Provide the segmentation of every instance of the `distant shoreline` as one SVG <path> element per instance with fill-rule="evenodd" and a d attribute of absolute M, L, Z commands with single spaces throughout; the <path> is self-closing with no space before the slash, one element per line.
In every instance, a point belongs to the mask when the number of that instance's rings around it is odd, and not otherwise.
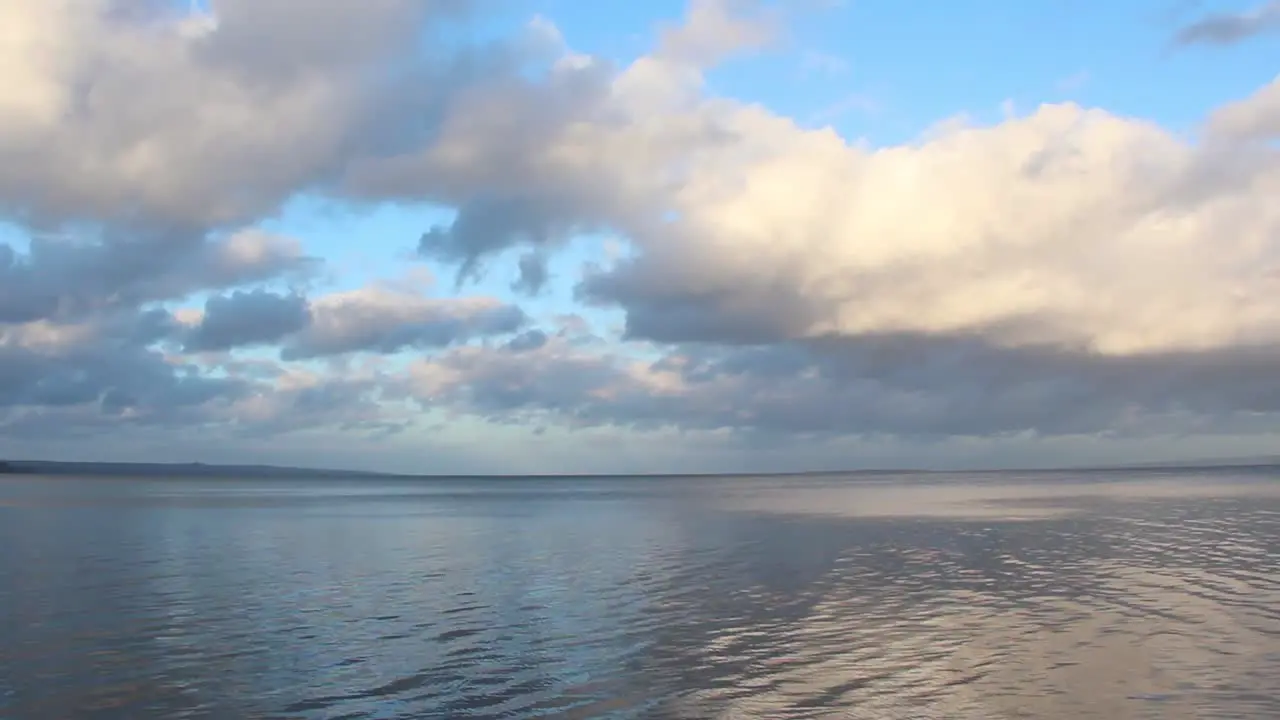
<path fill-rule="evenodd" d="M 610 479 L 637 479 L 741 477 L 828 477 L 851 476 L 861 477 L 985 473 L 1006 474 L 1017 473 L 1032 474 L 1072 472 L 1084 473 L 1129 472 L 1142 474 L 1181 471 L 1232 471 L 1280 469 L 1280 458 L 1201 461 L 1189 461 L 1178 463 L 1081 467 L 960 469 L 890 468 L 780 472 L 660 473 L 471 474 L 415 474 L 319 468 L 309 468 L 263 465 L 225 465 L 194 462 L 190 463 L 77 462 L 36 460 L 0 460 L 0 475 L 35 475 L 60 476 L 164 478 L 343 479 L 413 480 Z"/>
<path fill-rule="evenodd" d="M 37 460 L 0 461 L 0 473 L 15 474 L 108 476 L 247 477 L 258 479 L 281 478 L 322 478 L 326 479 L 361 478 L 406 480 L 463 479 L 562 478 L 566 479 L 615 478 L 652 478 L 772 476 L 871 475 L 922 474 L 936 471 L 909 468 L 895 469 L 865 469 L 752 473 L 577 473 L 553 474 L 415 474 L 323 468 L 311 468 L 263 465 L 226 465 L 195 462 L 189 463 L 78 462 Z"/>

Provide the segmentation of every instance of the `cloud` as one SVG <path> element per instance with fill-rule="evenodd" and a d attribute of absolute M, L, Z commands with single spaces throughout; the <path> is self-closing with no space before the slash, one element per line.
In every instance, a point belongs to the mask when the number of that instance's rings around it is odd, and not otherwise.
<path fill-rule="evenodd" d="M 1270 361 L 1280 344 L 1280 163 L 1277 82 L 1207 112 L 1199 130 L 1182 135 L 1145 120 L 1069 103 L 1046 105 L 983 126 L 955 117 L 900 145 L 873 147 L 707 91 L 706 74 L 716 63 L 766 47 L 782 30 L 777 13 L 754 1 L 694 0 L 680 24 L 658 28 L 653 50 L 623 65 L 576 53 L 547 18 L 489 45 L 461 47 L 443 28 L 479 8 L 466 2 L 226 0 L 194 19 L 142 0 L 18 0 L 0 11 L 0 216 L 30 238 L 30 248 L 0 244 L 0 434 L 17 437 L 161 427 L 224 440 L 317 430 L 363 437 L 394 433 L 438 412 L 496 423 L 748 436 L 755 445 L 797 438 L 975 438 L 1252 432 L 1273 428 L 1279 395 Z M 377 283 L 335 291 L 318 286 L 326 266 L 296 239 L 262 230 L 287 201 L 301 196 L 350 208 L 396 203 L 453 209 L 455 216 L 421 233 L 417 257 L 457 271 L 456 298 Z M 624 323 L 624 345 L 591 335 L 583 319 L 554 328 L 501 298 L 470 294 L 492 265 L 515 262 L 515 290 L 554 303 L 549 284 L 574 281 L 577 301 Z M 607 235 L 626 248 L 578 278 L 551 277 L 547 265 L 582 235 Z M 1182 42 L 1225 41 L 1244 32 L 1208 18 Z M 1256 32 L 1271 5 L 1249 16 Z"/>
<path fill-rule="evenodd" d="M 605 77 L 599 67 L 551 75 L 544 83 L 483 86 L 454 106 L 433 146 L 411 157 L 361 167 L 361 188 L 394 197 L 449 198 L 462 208 L 456 221 L 427 233 L 419 250 L 433 259 L 456 262 L 464 275 L 515 246 L 552 251 L 577 232 L 611 229 L 630 240 L 632 257 L 585 279 L 582 297 L 625 310 L 630 337 L 665 341 L 761 342 L 898 333 L 973 334 L 1005 347 L 1052 345 L 1115 354 L 1219 348 L 1275 341 L 1280 331 L 1280 308 L 1272 301 L 1277 257 L 1267 241 L 1277 227 L 1270 198 L 1278 179 L 1273 148 L 1244 151 L 1242 132 L 1261 133 L 1265 94 L 1213 118 L 1210 139 L 1198 144 L 1144 121 L 1070 104 L 1047 105 L 988 127 L 952 121 L 907 145 L 871 149 L 851 144 L 829 129 L 807 130 L 758 106 L 688 94 L 699 71 L 664 63 L 661 50 Z"/>
<path fill-rule="evenodd" d="M 35 236 L 28 253 L 20 253 L 10 246 L 0 243 L 0 322 L 21 323 L 44 319 L 72 320 L 100 311 L 141 306 L 147 303 L 181 299 L 196 292 L 225 289 L 280 278 L 304 279 L 316 270 L 318 261 L 305 255 L 298 240 L 245 229 L 221 238 L 208 240 L 184 234 L 107 232 L 100 240 L 55 235 Z"/>
<path fill-rule="evenodd" d="M 603 60 L 562 62 L 575 55 L 563 48 L 541 75 L 499 70 L 485 74 L 450 94 L 448 104 L 440 108 L 429 136 L 414 136 L 423 144 L 393 156 L 361 158 L 345 177 L 343 191 L 359 198 L 439 203 L 459 209 L 454 221 L 427 229 L 418 248 L 425 258 L 458 264 L 460 280 L 480 278 L 485 262 L 516 246 L 553 251 L 577 235 L 615 226 L 621 217 L 640 224 L 682 179 L 672 166 L 728 139 L 710 116 L 686 112 L 699 96 L 703 67 L 661 54 L 642 57 L 619 72 Z M 706 1 L 690 11 L 703 23 L 691 36 L 679 33 L 669 41 L 679 48 L 709 46 L 708 58 L 746 42 L 747 30 L 719 28 L 724 3 Z"/>
<path fill-rule="evenodd" d="M 630 336 L 666 341 L 704 340 L 765 342 L 835 335 L 854 337 L 889 333 L 972 334 L 1005 346 L 1059 345 L 1114 355 L 1274 342 L 1280 329 L 1280 307 L 1272 301 L 1277 258 L 1271 242 L 1279 219 L 1269 198 L 1280 180 L 1272 149 L 1236 154 L 1228 142 L 1208 148 L 1191 145 L 1153 125 L 1067 104 L 1043 106 L 1033 113 L 986 128 L 955 124 L 907 146 L 869 150 L 850 145 L 830 130 L 809 131 L 752 107 L 729 108 L 720 117 L 739 141 L 688 163 L 683 185 L 661 210 L 678 219 L 633 229 L 634 256 L 587 279 L 583 291 L 590 298 L 626 309 Z"/>
<path fill-rule="evenodd" d="M 625 313 L 628 338 L 661 344 L 726 346 L 724 360 L 699 379 L 670 371 L 695 356 L 675 352 L 660 365 L 577 351 L 555 341 L 515 355 L 468 347 L 423 362 L 414 372 L 420 397 L 496 420 L 553 415 L 572 425 L 609 424 L 795 433 L 887 433 L 903 436 L 1167 432 L 1172 428 L 1264 428 L 1272 421 L 1274 389 L 1265 359 L 1280 342 L 1280 305 L 1274 302 L 1280 220 L 1270 199 L 1280 184 L 1276 153 L 1251 141 L 1266 134 L 1267 90 L 1210 115 L 1201 140 L 1183 138 L 1150 123 L 1072 104 L 1047 105 L 989 126 L 945 122 L 906 146 L 871 149 L 850 144 L 830 130 L 806 130 L 759 107 L 718 99 L 641 102 L 688 79 L 641 58 L 611 79 L 612 89 L 520 151 L 502 151 L 540 169 L 503 175 L 506 210 L 483 217 L 511 224 L 454 257 L 495 257 L 513 247 L 552 248 L 549 217 L 564 228 L 604 226 L 629 239 L 630 256 L 586 276 L 579 297 Z M 613 158 L 612 143 L 647 148 L 644 158 L 620 157 L 616 163 L 566 163 L 564 157 Z M 472 174 L 490 165 L 483 137 L 468 143 Z M 732 374 L 727 365 L 759 362 L 761 367 Z M 873 361 L 887 355 L 897 358 L 891 368 Z"/>
<path fill-rule="evenodd" d="M 1175 42 L 1180 45 L 1204 44 L 1223 45 L 1233 44 L 1267 32 L 1273 32 L 1280 28 L 1280 2 L 1271 0 L 1247 11 L 1232 13 L 1228 12 L 1209 14 L 1181 28 L 1175 36 Z"/>
<path fill-rule="evenodd" d="M 490 298 L 434 299 L 415 294 L 374 287 L 323 296 L 312 302 L 311 322 L 284 344 L 283 357 L 291 360 L 355 352 L 393 353 L 401 350 L 439 348 L 477 338 L 514 333 L 525 325 L 527 317 L 519 308 Z"/>
<path fill-rule="evenodd" d="M 460 3 L 378 0 L 354 4 L 339 0 L 255 2 L 228 0 L 214 4 L 214 16 L 198 26 L 156 3 L 133 0 L 18 0 L 5 3 L 0 18 L 6 29 L 0 51 L 0 209 L 34 223 L 105 221 L 203 227 L 241 223 L 268 213 L 288 196 L 337 172 L 400 89 L 391 68 L 414 49 L 423 27 Z"/>
<path fill-rule="evenodd" d="M 514 337 L 503 346 L 507 351 L 518 353 L 536 350 L 544 346 L 549 340 L 547 333 L 539 329 L 534 329 L 521 333 Z"/>
<path fill-rule="evenodd" d="M 201 352 L 227 350 L 236 347 L 276 343 L 311 324 L 311 314 L 306 299 L 298 295 L 282 295 L 261 290 L 235 292 L 229 295 L 211 297 L 206 303 L 202 318 L 184 339 L 184 349 L 188 352 Z"/>
<path fill-rule="evenodd" d="M 353 439 L 395 434 L 412 424 L 413 415 L 405 411 L 387 391 L 395 386 L 377 370 L 359 369 L 337 376 L 296 369 L 285 369 L 262 391 L 241 396 L 227 411 L 230 432 L 246 437 L 270 437 L 320 428 L 352 434 Z"/>
<path fill-rule="evenodd" d="M 390 143 L 386 121 L 453 72 L 450 57 L 405 61 L 440 24 L 465 15 L 470 3 L 458 1 L 376 0 L 368 3 L 223 0 L 207 15 L 187 17 L 165 4 L 134 0 L 19 0 L 0 9 L 0 184 L 0 216 L 29 236 L 29 249 L 0 243 L 0 426 L 7 437 L 80 432 L 112 435 L 133 427 L 216 430 L 284 431 L 306 426 L 375 427 L 390 410 L 376 402 L 379 381 L 340 375 L 297 384 L 297 374 L 283 366 L 251 367 L 229 354 L 244 346 L 289 343 L 290 351 L 309 355 L 427 345 L 515 323 L 516 311 L 427 309 L 405 318 L 410 328 L 383 317 L 363 336 L 348 327 L 351 307 L 334 307 L 322 297 L 316 309 L 299 292 L 314 281 L 323 261 L 305 254 L 298 240 L 262 232 L 254 226 L 299 193 L 320 192 L 339 181 L 351 159 Z M 213 292 L 202 313 L 165 310 L 166 305 Z M 284 282 L 296 288 L 292 294 L 276 294 L 254 286 Z"/>
<path fill-rule="evenodd" d="M 512 286 L 513 290 L 531 295 L 537 295 L 549 281 L 549 271 L 547 267 L 547 257 L 535 251 L 524 254 L 518 262 L 519 276 Z"/>
<path fill-rule="evenodd" d="M 481 261 L 515 243 L 543 246 L 572 237 L 576 228 L 572 225 L 561 223 L 559 219 L 576 212 L 555 206 L 554 198 L 544 202 L 528 198 L 506 197 L 480 197 L 461 207 L 455 220 L 448 226 L 438 225 L 423 234 L 419 241 L 418 253 L 425 258 L 459 263 L 459 281 L 479 278 L 482 273 Z M 521 288 L 531 292 L 540 289 L 546 262 L 536 254 L 529 254 L 521 262 Z M 588 222 L 584 222 L 577 228 L 586 229 Z"/>
<path fill-rule="evenodd" d="M 553 338 L 515 354 L 499 348 L 464 347 L 420 362 L 411 371 L 413 393 L 430 407 L 445 408 L 503 422 L 517 421 L 583 427 L 607 425 L 642 430 L 729 431 L 778 437 L 890 436 L 932 441 L 948 437 L 1063 436 L 1107 432 L 1123 435 L 1257 431 L 1272 426 L 1280 409 L 1280 383 L 1271 367 L 1274 348 L 1206 357 L 1195 353 L 1173 353 L 1154 358 L 1126 358 L 995 347 L 970 338 L 885 337 L 734 348 L 691 347 L 672 350 L 658 360 L 627 359 Z"/>
<path fill-rule="evenodd" d="M 520 308 L 487 297 L 430 298 L 411 290 L 372 285 L 364 288 L 308 298 L 297 293 L 283 294 L 264 290 L 240 291 L 208 298 L 203 311 L 178 324 L 187 326 L 177 333 L 185 353 L 199 353 L 254 346 L 281 346 L 283 359 L 290 361 L 359 353 L 392 354 L 402 351 L 442 348 L 472 340 L 513 334 L 525 327 L 529 319 Z M 516 345 L 529 344 L 539 331 L 533 330 L 510 341 Z"/>
<path fill-rule="evenodd" d="M 144 347 L 149 335 L 161 334 L 163 327 L 140 333 L 144 328 L 135 323 L 132 327 L 67 328 L 26 328 L 26 332 L 0 331 L 0 434 L 13 435 L 108 433 L 116 425 L 197 425 L 214 420 L 216 407 L 249 392 L 250 384 L 238 378 L 216 378 L 205 376 L 191 363 L 172 360 L 157 350 Z M 156 322 L 157 318 L 143 318 L 134 320 Z"/>
<path fill-rule="evenodd" d="M 393 397 L 382 403 L 382 393 L 395 385 L 394 381 L 354 363 L 337 375 L 305 371 L 267 360 L 239 360 L 228 354 L 206 358 L 167 351 L 164 347 L 175 339 L 186 344 L 185 352 L 212 352 L 274 341 L 306 316 L 300 298 L 255 291 L 212 298 L 197 319 L 161 310 L 121 311 L 72 325 L 44 321 L 0 327 L 0 437 L 48 440 L 64 437 L 99 439 L 139 429 L 176 436 L 197 429 L 204 441 L 249 436 L 259 438 L 321 427 L 361 433 L 397 431 L 409 422 Z"/>
<path fill-rule="evenodd" d="M 1280 138 L 1280 75 L 1277 78 L 1261 88 L 1249 97 L 1224 105 L 1213 112 L 1209 119 L 1209 128 L 1211 132 L 1221 137 L 1249 140 L 1268 140 Z"/>
<path fill-rule="evenodd" d="M 685 18 L 680 25 L 664 29 L 660 34 L 656 55 L 661 58 L 702 67 L 719 62 L 732 54 L 762 47 L 772 40 L 777 32 L 778 18 L 770 13 L 760 11 L 759 3 L 754 0 L 691 0 Z"/>

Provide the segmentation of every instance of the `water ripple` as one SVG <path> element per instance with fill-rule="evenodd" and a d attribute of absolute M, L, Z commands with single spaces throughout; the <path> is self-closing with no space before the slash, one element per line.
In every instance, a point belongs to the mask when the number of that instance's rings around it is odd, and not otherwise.
<path fill-rule="evenodd" d="M 884 480 L 771 478 L 432 484 L 185 482 L 5 479 L 0 483 L 0 528 L 0 717 L 173 718 L 1109 718 L 1280 718 L 1280 485 L 1271 476 L 1094 476 L 901 477 Z"/>

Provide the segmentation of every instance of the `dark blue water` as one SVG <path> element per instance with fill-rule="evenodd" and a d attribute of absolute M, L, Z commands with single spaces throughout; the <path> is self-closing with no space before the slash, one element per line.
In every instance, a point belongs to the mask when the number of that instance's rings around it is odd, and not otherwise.
<path fill-rule="evenodd" d="M 0 478 L 0 718 L 1280 718 L 1280 482 L 1264 472 L 1166 475 L 991 475 L 866 478 L 764 478 L 406 482 Z"/>

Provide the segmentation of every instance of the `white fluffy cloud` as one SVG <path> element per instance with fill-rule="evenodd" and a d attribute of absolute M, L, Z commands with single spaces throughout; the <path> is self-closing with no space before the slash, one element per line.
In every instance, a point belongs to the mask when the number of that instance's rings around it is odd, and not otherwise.
<path fill-rule="evenodd" d="M 610 228 L 631 240 L 636 257 L 585 282 L 587 297 L 624 307 L 634 335 L 663 340 L 776 340 L 897 333 L 975 335 L 1009 347 L 1049 344 L 1113 355 L 1218 348 L 1280 341 L 1280 302 L 1275 291 L 1280 210 L 1272 200 L 1280 186 L 1276 148 L 1259 142 L 1275 135 L 1274 85 L 1208 114 L 1203 138 L 1182 137 L 1149 122 L 1070 104 L 1048 105 L 988 127 L 948 120 L 908 146 L 866 148 L 825 129 L 807 129 L 757 106 L 700 96 L 698 52 L 671 53 L 668 43 L 611 76 L 606 67 L 577 64 L 555 70 L 545 84 L 478 85 L 450 109 L 437 142 L 416 155 L 362 165 L 357 183 L 367 191 L 453 201 L 463 209 L 455 224 L 423 235 L 422 253 L 462 263 L 464 271 L 512 246 L 551 247 L 584 229 Z M 698 40 L 715 50 L 756 37 L 718 20 L 721 3 L 697 4 L 677 44 Z"/>
<path fill-rule="evenodd" d="M 1243 148 L 1228 136 L 1206 145 L 1191 144 L 1151 124 L 1062 104 L 987 128 L 950 123 L 914 145 L 870 150 L 852 146 L 832 132 L 805 130 L 754 107 L 727 108 L 719 119 L 733 141 L 693 162 L 669 206 L 679 219 L 636 234 L 639 257 L 588 282 L 594 295 L 624 304 L 637 334 L 688 339 L 663 316 L 680 307 L 707 317 L 696 333 L 754 327 L 769 339 L 909 333 L 980 336 L 1006 346 L 1053 344 L 1111 354 L 1218 348 L 1280 341 L 1279 256 L 1280 208 L 1272 200 L 1280 189 L 1280 161 L 1269 146 Z M 1255 116 L 1254 99 L 1224 110 L 1216 122 Z"/>
<path fill-rule="evenodd" d="M 414 49 L 424 25 L 453 3 L 393 0 L 352 3 L 339 0 L 253 2 L 244 0 L 213 1 L 213 17 L 189 18 L 152 0 L 11 0 L 0 11 L 0 153 L 0 208 L 32 222 L 107 221 L 201 227 L 249 221 L 299 190 L 321 181 L 350 153 L 396 89 L 393 66 Z"/>

